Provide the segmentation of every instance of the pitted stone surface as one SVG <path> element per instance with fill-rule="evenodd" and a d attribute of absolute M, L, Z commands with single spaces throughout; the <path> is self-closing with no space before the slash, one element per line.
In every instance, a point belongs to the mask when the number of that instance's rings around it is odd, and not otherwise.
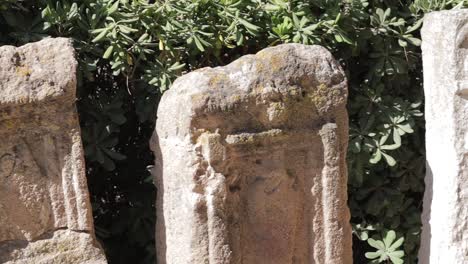
<path fill-rule="evenodd" d="M 0 47 L 0 263 L 106 263 L 103 253 L 95 240 L 92 216 L 85 174 L 84 159 L 77 113 L 75 104 L 76 72 L 77 65 L 70 40 L 62 38 L 49 39 L 19 47 L 6 46 Z"/>
<path fill-rule="evenodd" d="M 352 263 L 350 218 L 347 206 L 347 176 L 345 160 L 348 127 L 346 110 L 347 86 L 345 75 L 330 53 L 322 47 L 287 44 L 263 50 L 255 55 L 245 56 L 224 67 L 199 69 L 176 80 L 172 88 L 164 94 L 159 106 L 156 130 L 151 144 L 156 156 L 155 179 L 158 188 L 157 207 L 157 244 L 158 264 L 241 264 L 273 264 Z"/>
<path fill-rule="evenodd" d="M 426 127 L 426 147 L 427 171 L 425 180 L 426 184 L 422 217 L 423 229 L 419 254 L 419 263 L 468 263 L 468 91 L 468 10 L 463 10 L 435 12 L 426 15 L 422 32 L 422 44 L 424 79 Z"/>

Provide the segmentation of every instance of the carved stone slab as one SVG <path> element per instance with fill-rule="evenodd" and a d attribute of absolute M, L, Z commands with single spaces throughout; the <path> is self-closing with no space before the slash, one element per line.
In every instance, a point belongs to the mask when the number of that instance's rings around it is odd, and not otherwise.
<path fill-rule="evenodd" d="M 468 10 L 434 12 L 426 15 L 422 32 L 422 41 L 426 121 L 426 152 L 427 159 L 426 188 L 423 207 L 423 230 L 419 255 L 419 263 L 468 263 L 468 22 Z"/>
<path fill-rule="evenodd" d="M 346 108 L 347 82 L 343 71 L 327 50 L 319 46 L 307 46 L 296 44 L 287 44 L 263 50 L 257 54 L 243 57 L 225 67 L 199 69 L 176 80 L 172 88 L 164 94 L 159 106 L 156 131 L 153 137 L 152 146 L 156 156 L 155 177 L 158 189 L 157 206 L 157 250 L 158 264 L 275 264 L 352 263 L 350 217 L 347 205 L 347 174 L 345 160 L 348 128 Z"/>
<path fill-rule="evenodd" d="M 102 251 L 95 240 L 92 216 L 85 174 L 85 170 L 78 118 L 75 105 L 76 71 L 77 64 L 74 57 L 74 51 L 70 40 L 62 38 L 44 40 L 17 48 L 10 46 L 0 47 L 0 263 L 107 263 Z"/>

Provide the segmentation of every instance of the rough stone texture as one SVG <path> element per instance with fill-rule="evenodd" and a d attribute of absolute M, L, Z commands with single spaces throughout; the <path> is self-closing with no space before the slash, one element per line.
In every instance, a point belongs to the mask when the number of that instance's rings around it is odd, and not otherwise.
<path fill-rule="evenodd" d="M 85 170 L 78 118 L 75 105 L 76 71 L 77 64 L 75 60 L 73 48 L 69 39 L 58 38 L 45 40 L 17 48 L 10 46 L 0 47 L 0 263 L 107 263 L 94 237 L 93 223 L 85 174 Z"/>
<path fill-rule="evenodd" d="M 422 43 L 423 58 L 426 123 L 426 152 L 427 159 L 426 188 L 424 200 L 423 223 L 423 230 L 419 255 L 419 263 L 461 263 L 468 263 L 468 91 L 468 10 L 432 12 L 425 17 L 422 32 L 423 45 Z"/>
<path fill-rule="evenodd" d="M 157 244 L 158 264 L 271 264 L 352 263 L 350 217 L 347 205 L 347 176 L 345 160 L 348 127 L 346 109 L 347 87 L 345 75 L 330 53 L 322 47 L 289 44 L 266 49 L 255 55 L 245 56 L 224 67 L 199 69 L 176 80 L 172 88 L 164 94 L 159 106 L 156 131 L 152 143 L 156 158 L 155 180 L 158 188 L 157 207 Z"/>

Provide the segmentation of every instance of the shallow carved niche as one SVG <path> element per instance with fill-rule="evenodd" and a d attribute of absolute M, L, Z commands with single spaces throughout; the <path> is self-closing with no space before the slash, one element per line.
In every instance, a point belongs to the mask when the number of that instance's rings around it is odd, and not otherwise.
<path fill-rule="evenodd" d="M 156 156 L 156 181 L 158 189 L 157 208 L 157 241 L 158 263 L 184 264 L 189 263 L 266 263 L 270 264 L 329 263 L 351 263 L 351 236 L 347 204 L 345 154 L 347 146 L 347 116 L 345 108 L 347 92 L 346 78 L 340 67 L 325 48 L 290 44 L 266 49 L 255 55 L 245 56 L 225 67 L 201 69 L 178 79 L 162 99 L 158 112 L 157 126 L 152 145 Z"/>
<path fill-rule="evenodd" d="M 84 169 L 84 161 L 75 103 L 76 76 L 76 63 L 72 46 L 68 39 L 49 39 L 19 47 L 5 46 L 0 48 L 0 117 L 0 263 L 106 263 L 103 252 L 95 240 L 91 210 Z"/>
<path fill-rule="evenodd" d="M 457 52 L 457 58 L 456 60 L 461 63 L 460 64 L 457 70 L 458 71 L 457 78 L 468 83 L 468 80 L 464 80 L 468 77 L 468 24 L 465 22 L 461 29 L 459 31 L 456 38 Z M 464 87 L 465 91 L 468 87 Z"/>

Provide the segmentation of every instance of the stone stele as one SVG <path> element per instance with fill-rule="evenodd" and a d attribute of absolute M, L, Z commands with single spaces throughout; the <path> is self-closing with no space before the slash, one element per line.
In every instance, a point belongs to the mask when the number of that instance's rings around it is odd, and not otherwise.
<path fill-rule="evenodd" d="M 424 79 L 426 128 L 426 153 L 427 165 L 425 182 L 426 188 L 424 197 L 422 223 L 423 229 L 419 254 L 419 263 L 425 264 L 468 263 L 468 22 L 468 10 L 463 10 L 434 12 L 425 16 L 422 32 L 422 44 Z"/>
<path fill-rule="evenodd" d="M 199 69 L 177 79 L 170 90 L 164 94 L 159 106 L 156 130 L 152 140 L 156 161 L 154 173 L 158 189 L 156 238 L 158 264 L 329 264 L 352 263 L 350 216 L 347 204 L 347 171 L 345 161 L 348 131 L 346 106 L 347 94 L 347 82 L 345 74 L 329 52 L 322 47 L 288 44 L 265 49 L 254 55 L 245 56 L 224 67 Z"/>
<path fill-rule="evenodd" d="M 85 175 L 85 167 L 78 118 L 75 105 L 76 71 L 77 66 L 71 41 L 63 38 L 45 40 L 20 47 L 6 46 L 0 47 L 0 263 L 37 264 L 72 263 L 106 263 L 106 259 L 94 236 L 92 213 Z"/>

